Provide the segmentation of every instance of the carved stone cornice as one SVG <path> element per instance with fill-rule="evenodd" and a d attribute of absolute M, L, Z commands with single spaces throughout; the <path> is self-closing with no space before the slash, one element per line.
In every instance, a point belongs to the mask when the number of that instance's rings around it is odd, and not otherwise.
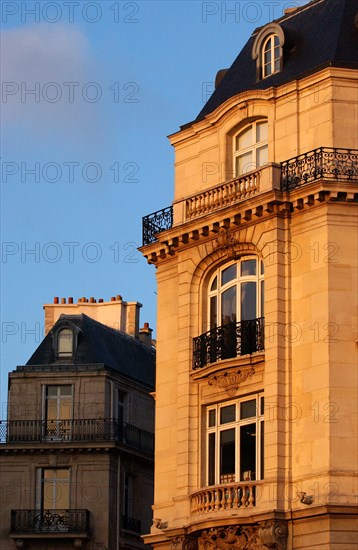
<path fill-rule="evenodd" d="M 250 377 L 255 373 L 255 368 L 251 366 L 245 369 L 240 369 L 233 371 L 225 371 L 224 373 L 216 374 L 208 378 L 208 384 L 211 386 L 215 386 L 223 390 L 231 397 L 235 396 L 241 384 L 242 384 Z"/>

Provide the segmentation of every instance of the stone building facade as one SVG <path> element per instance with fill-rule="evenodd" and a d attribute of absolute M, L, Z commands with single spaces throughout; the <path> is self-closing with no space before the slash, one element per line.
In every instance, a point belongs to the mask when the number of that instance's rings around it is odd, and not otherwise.
<path fill-rule="evenodd" d="M 154 404 L 153 400 L 155 351 L 151 339 L 151 330 L 147 324 L 139 330 L 139 302 L 127 303 L 119 295 L 108 302 L 82 298 L 77 302 L 55 299 L 54 303 L 45 305 L 46 336 L 28 362 L 9 374 L 8 419 L 0 422 L 0 476 L 2 489 L 0 519 L 0 550 L 19 548 L 38 550 L 66 550 L 72 548 L 83 548 L 87 550 L 116 550 L 120 548 L 138 550 L 145 547 L 140 534 L 148 532 L 151 524 L 151 505 L 153 500 Z"/>
<path fill-rule="evenodd" d="M 143 255 L 157 268 L 158 300 L 156 410 L 155 492 L 153 528 L 144 539 L 156 549 L 311 550 L 349 550 L 357 547 L 357 393 L 357 322 L 358 77 L 358 2 L 350 0 L 316 0 L 303 7 L 289 9 L 280 19 L 256 29 L 231 67 L 218 73 L 215 91 L 199 115 L 169 138 L 175 149 L 175 193 L 173 205 L 143 218 Z"/>

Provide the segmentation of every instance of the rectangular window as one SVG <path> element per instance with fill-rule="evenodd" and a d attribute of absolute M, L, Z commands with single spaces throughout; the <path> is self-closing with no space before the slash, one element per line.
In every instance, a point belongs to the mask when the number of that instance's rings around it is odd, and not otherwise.
<path fill-rule="evenodd" d="M 206 416 L 207 420 L 206 431 L 207 435 L 206 456 L 206 485 L 213 485 L 244 481 L 252 481 L 263 479 L 264 465 L 263 452 L 264 448 L 263 419 L 263 394 L 258 394 L 249 398 L 244 398 L 208 407 Z"/>
<path fill-rule="evenodd" d="M 47 385 L 44 390 L 44 422 L 45 436 L 54 439 L 70 439 L 71 429 L 73 394 L 72 385 Z"/>

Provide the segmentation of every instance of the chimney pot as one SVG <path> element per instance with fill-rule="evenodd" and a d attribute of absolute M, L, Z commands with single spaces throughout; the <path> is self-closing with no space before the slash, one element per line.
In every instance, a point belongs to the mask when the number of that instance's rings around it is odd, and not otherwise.
<path fill-rule="evenodd" d="M 59 297 L 54 297 L 53 303 L 56 304 L 60 303 L 59 302 Z"/>
<path fill-rule="evenodd" d="M 66 298 L 61 298 L 61 304 L 66 304 Z"/>
<path fill-rule="evenodd" d="M 121 295 L 117 295 L 116 298 L 117 301 L 122 301 L 122 296 Z"/>
<path fill-rule="evenodd" d="M 98 301 L 99 303 L 103 303 L 103 298 L 100 298 Z"/>
<path fill-rule="evenodd" d="M 116 300 L 116 298 L 115 297 L 111 297 L 111 302 L 117 301 Z"/>
<path fill-rule="evenodd" d="M 71 304 L 73 304 L 73 297 L 69 297 L 68 299 L 68 303 Z"/>
<path fill-rule="evenodd" d="M 95 303 L 95 301 L 94 297 L 90 297 L 90 303 Z"/>

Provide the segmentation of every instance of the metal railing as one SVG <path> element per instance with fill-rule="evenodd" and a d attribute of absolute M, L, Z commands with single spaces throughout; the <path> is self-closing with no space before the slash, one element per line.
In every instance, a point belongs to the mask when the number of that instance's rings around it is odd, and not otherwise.
<path fill-rule="evenodd" d="M 85 443 L 109 441 L 121 443 L 129 447 L 151 454 L 154 452 L 154 435 L 150 432 L 148 432 L 130 424 L 123 424 L 111 419 L 76 419 L 72 420 L 0 420 L 0 443 L 16 444 L 33 443 L 54 443 L 81 442 Z"/>
<path fill-rule="evenodd" d="M 281 163 L 281 191 L 289 191 L 301 185 L 321 179 L 337 180 L 349 182 L 358 181 L 358 150 L 321 147 L 297 156 Z"/>
<path fill-rule="evenodd" d="M 193 370 L 198 369 L 221 360 L 231 358 L 264 350 L 264 317 L 243 321 L 236 323 L 231 323 L 218 327 L 216 327 L 201 335 L 193 339 Z"/>
<path fill-rule="evenodd" d="M 154 242 L 157 240 L 155 235 L 160 232 L 171 228 L 173 224 L 173 208 L 174 207 L 170 206 L 163 209 L 143 217 L 142 222 L 142 230 L 143 246 Z"/>
<path fill-rule="evenodd" d="M 63 509 L 57 510 L 11 510 L 11 534 L 47 534 L 52 533 L 57 536 L 62 533 L 65 534 L 89 534 L 90 528 L 90 514 L 89 510 Z"/>

